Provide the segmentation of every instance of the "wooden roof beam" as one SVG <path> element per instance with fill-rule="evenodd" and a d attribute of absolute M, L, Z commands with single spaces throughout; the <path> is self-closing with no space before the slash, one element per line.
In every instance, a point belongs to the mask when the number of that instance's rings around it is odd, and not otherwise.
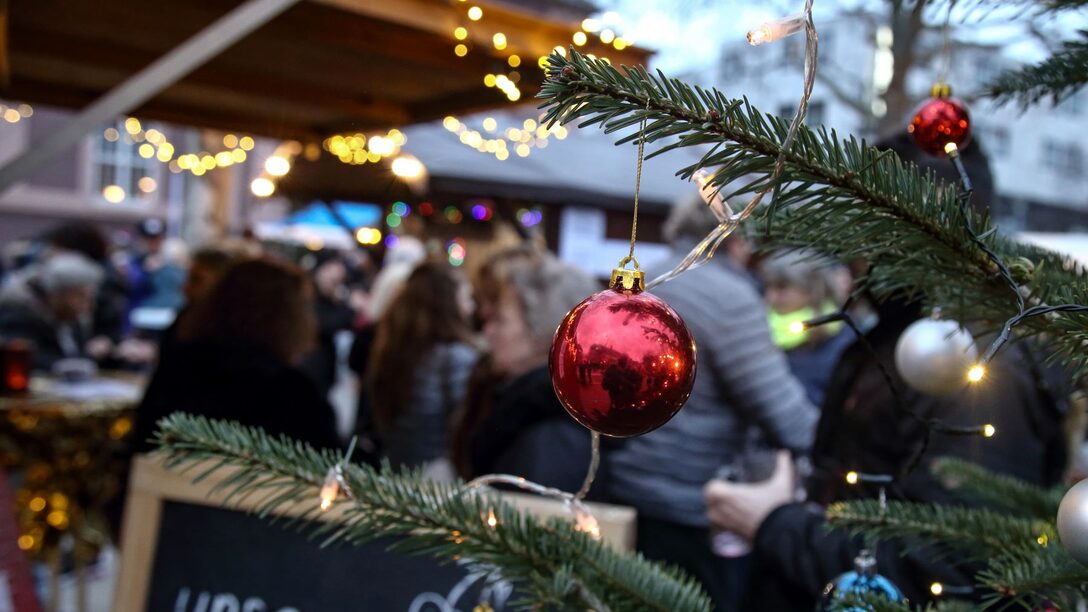
<path fill-rule="evenodd" d="M 297 2 L 299 0 L 247 0 L 236 8 L 107 93 L 75 116 L 59 129 L 53 132 L 9 162 L 0 167 L 0 193 L 34 172 L 54 157 L 78 142 L 89 132 L 104 122 L 143 103 L 196 68 Z"/>

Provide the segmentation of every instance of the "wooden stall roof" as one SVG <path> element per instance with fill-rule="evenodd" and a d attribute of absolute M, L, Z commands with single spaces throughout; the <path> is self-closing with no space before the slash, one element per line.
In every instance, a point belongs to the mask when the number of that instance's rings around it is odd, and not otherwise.
<path fill-rule="evenodd" d="M 513 52 L 523 59 L 520 86 L 523 100 L 535 95 L 543 75 L 536 62 L 558 45 L 567 46 L 585 14 L 584 2 L 461 2 L 457 0 L 303 0 L 135 110 L 130 114 L 176 123 L 277 137 L 312 140 L 338 132 L 380 129 L 508 105 L 505 94 L 483 85 L 484 74 L 510 71 L 505 59 Z M 82 108 L 238 5 L 242 0 L 0 0 L 0 98 Z M 632 46 L 620 51 L 592 39 L 584 51 L 608 56 L 614 63 L 645 64 L 649 52 Z M 466 57 L 455 56 L 453 30 L 459 26 L 467 27 L 472 48 Z M 483 8 L 483 19 L 472 22 L 465 15 L 470 3 Z M 497 51 L 491 41 L 495 32 L 506 34 L 507 50 Z M 1 31 L 6 9 L 8 30 Z"/>

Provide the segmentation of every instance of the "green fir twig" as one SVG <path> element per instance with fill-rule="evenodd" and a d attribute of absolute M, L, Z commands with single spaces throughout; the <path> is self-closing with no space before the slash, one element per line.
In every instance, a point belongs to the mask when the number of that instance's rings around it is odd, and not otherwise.
<path fill-rule="evenodd" d="M 1088 31 L 1080 31 L 1080 39 L 1063 42 L 1062 49 L 1040 63 L 1002 74 L 985 86 L 985 95 L 1000 103 L 1015 101 L 1023 108 L 1031 106 L 1046 98 L 1056 105 L 1088 84 Z"/>
<path fill-rule="evenodd" d="M 969 224 L 1004 262 L 1022 262 L 1035 272 L 1022 282 L 1030 304 L 1088 303 L 1088 276 L 1083 268 L 1055 253 L 1011 241 L 995 231 L 986 218 L 957 204 L 957 189 L 853 138 L 841 140 L 833 130 L 801 128 L 792 149 L 787 152 L 770 240 L 778 246 L 808 248 L 846 260 L 862 257 L 873 265 L 865 283 L 879 297 L 901 291 L 923 296 L 954 319 L 993 330 L 1016 311 L 1016 301 L 987 254 L 972 241 Z M 638 68 L 618 68 L 571 51 L 568 57 L 556 53 L 548 58 L 548 78 L 540 93 L 547 123 L 580 121 L 579 126 L 599 125 L 607 133 L 626 131 L 617 144 L 632 142 L 639 134 L 632 129 L 646 118 L 645 139 L 659 146 L 647 159 L 684 147 L 697 147 L 704 156 L 676 173 L 685 180 L 704 167 L 715 171 L 710 183 L 727 197 L 747 196 L 767 188 L 789 121 L 760 112 L 743 99 L 730 99 L 717 90 L 708 90 Z M 1088 372 L 1088 354 L 1080 349 L 1088 339 L 1088 316 L 1079 312 L 1028 319 L 1017 331 L 1023 336 L 1037 335 L 1053 349 L 1053 357 L 1070 364 L 1077 376 Z"/>
<path fill-rule="evenodd" d="M 992 472 L 972 463 L 959 459 L 946 457 L 935 461 L 931 469 L 950 489 L 957 490 L 997 511 L 1004 511 L 1017 516 L 1049 521 L 1054 519 L 1067 487 L 1060 487 L 1048 490 L 1024 482 L 1018 479 Z"/>
<path fill-rule="evenodd" d="M 827 509 L 827 518 L 830 526 L 844 528 L 853 533 L 863 533 L 867 536 L 880 540 L 904 538 L 914 541 L 913 547 L 931 543 L 948 551 L 955 551 L 958 557 L 981 560 L 1015 551 L 1032 551 L 1038 546 L 1039 537 L 1051 542 L 1056 539 L 1055 527 L 1050 522 L 1011 516 L 987 510 L 935 504 L 891 501 L 884 510 L 875 499 L 831 504 Z"/>
<path fill-rule="evenodd" d="M 457 485 L 437 483 L 422 478 L 419 473 L 349 464 L 342 472 L 352 498 L 337 502 L 343 511 L 336 520 L 311 523 L 319 515 L 317 494 L 327 471 L 341 459 L 331 451 L 319 452 L 305 444 L 234 423 L 177 413 L 160 421 L 156 438 L 168 468 L 180 469 L 212 463 L 194 476 L 198 481 L 229 467 L 235 471 L 215 488 L 235 500 L 249 496 L 258 501 L 254 513 L 268 519 L 287 507 L 312 501 L 311 509 L 294 519 L 278 519 L 307 530 L 324 545 L 339 542 L 359 545 L 382 536 L 406 536 L 391 548 L 402 553 L 426 555 L 445 561 L 459 559 L 478 571 L 491 572 L 501 567 L 501 575 L 532 598 L 534 603 L 561 609 L 654 610 L 662 612 L 710 610 L 709 600 L 692 579 L 675 570 L 663 568 L 636 555 L 619 553 L 572 527 L 572 523 L 555 518 L 542 522 L 492 495 L 463 494 Z M 486 522 L 489 510 L 498 518 L 498 526 L 492 529 Z"/>

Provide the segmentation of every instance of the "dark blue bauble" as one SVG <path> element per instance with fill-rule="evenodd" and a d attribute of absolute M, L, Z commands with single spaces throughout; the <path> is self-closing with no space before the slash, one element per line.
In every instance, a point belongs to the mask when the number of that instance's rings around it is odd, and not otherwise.
<path fill-rule="evenodd" d="M 869 594 L 883 597 L 893 602 L 904 602 L 905 598 L 899 589 L 887 578 L 877 573 L 875 559 L 868 550 L 863 550 L 855 560 L 855 569 L 840 575 L 825 587 L 821 600 L 817 608 L 817 612 L 830 612 L 835 610 L 835 603 L 844 599 L 849 593 L 858 595 Z M 864 608 L 856 607 L 839 608 L 839 612 L 867 612 Z"/>

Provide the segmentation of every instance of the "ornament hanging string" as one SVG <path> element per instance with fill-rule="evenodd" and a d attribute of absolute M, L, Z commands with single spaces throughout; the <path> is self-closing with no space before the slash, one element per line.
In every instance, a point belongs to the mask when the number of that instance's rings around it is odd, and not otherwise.
<path fill-rule="evenodd" d="M 943 40 L 937 81 L 940 83 L 946 83 L 950 72 L 951 56 L 951 20 L 952 14 L 955 4 L 955 0 L 950 0 L 948 4 L 948 9 L 942 31 Z"/>
<path fill-rule="evenodd" d="M 627 262 L 633 262 L 637 270 L 639 266 L 634 256 L 637 232 L 638 212 L 642 170 L 644 161 L 645 131 L 647 118 L 650 112 L 650 102 L 648 98 L 645 112 L 640 123 L 636 167 L 634 195 L 633 213 L 630 244 L 628 256 L 621 261 L 620 268 L 624 267 Z"/>
<path fill-rule="evenodd" d="M 792 147 L 800 127 L 807 115 L 808 107 L 815 81 L 818 56 L 818 38 L 812 15 L 813 0 L 806 0 L 803 13 L 805 35 L 804 82 L 801 98 L 782 144 L 769 180 L 769 185 L 755 194 L 740 213 L 734 213 L 720 196 L 723 185 L 713 186 L 713 177 L 707 173 L 697 172 L 693 178 L 699 183 L 700 193 L 719 221 L 719 225 L 697 244 L 675 268 L 653 279 L 647 286 L 648 290 L 675 278 L 687 270 L 704 265 L 711 260 L 720 244 L 745 220 L 754 212 L 767 194 L 772 194 L 770 206 L 767 215 L 769 229 L 781 184 L 780 179 L 785 167 L 786 156 Z M 749 41 L 753 40 L 750 32 Z"/>

